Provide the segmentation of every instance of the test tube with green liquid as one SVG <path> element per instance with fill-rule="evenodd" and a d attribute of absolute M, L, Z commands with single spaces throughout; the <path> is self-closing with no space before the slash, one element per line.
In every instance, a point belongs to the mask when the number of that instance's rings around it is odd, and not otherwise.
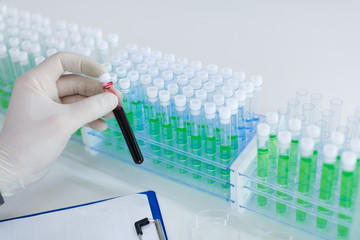
<path fill-rule="evenodd" d="M 203 107 L 206 102 L 207 97 L 207 93 L 204 89 L 200 89 L 195 92 L 195 98 L 200 100 L 201 102 L 201 116 L 205 116 L 204 115 L 204 109 Z M 205 118 L 203 117 L 201 117 L 200 123 L 201 125 L 201 134 L 203 140 L 205 136 Z"/>
<path fill-rule="evenodd" d="M 145 119 L 149 119 L 149 106 L 147 98 L 147 88 L 151 86 L 152 82 L 151 77 L 149 74 L 144 74 L 140 77 L 141 87 L 141 97 L 144 107 L 144 111 Z"/>
<path fill-rule="evenodd" d="M 149 128 L 148 130 L 150 138 L 151 139 L 155 141 L 160 142 L 160 122 L 159 118 L 158 93 L 158 89 L 155 87 L 148 87 L 147 90 L 147 95 L 149 110 Z M 160 148 L 161 147 L 157 145 L 152 143 L 151 142 L 150 147 L 152 153 L 157 156 L 161 156 Z M 156 166 L 157 165 L 161 163 L 161 161 L 154 159 L 153 162 Z"/>
<path fill-rule="evenodd" d="M 315 146 L 312 159 L 312 165 L 311 182 L 315 182 L 318 164 L 319 149 L 321 148 L 320 143 L 321 145 L 320 139 L 321 131 L 320 127 L 319 127 L 315 125 L 311 125 L 306 128 L 307 134 L 307 136 L 313 139 L 315 144 Z"/>
<path fill-rule="evenodd" d="M 130 71 L 127 76 L 130 81 L 131 89 L 131 96 L 132 94 L 131 101 L 131 109 L 133 113 L 134 125 L 134 129 L 138 131 L 143 131 L 144 129 L 144 124 L 142 107 L 141 100 L 141 87 L 140 83 L 139 74 L 137 71 Z"/>
<path fill-rule="evenodd" d="M 213 96 L 213 102 L 215 103 L 216 107 L 216 137 L 217 145 L 220 145 L 220 122 L 219 113 L 219 109 L 224 106 L 225 100 L 224 96 L 220 94 L 216 94 L 214 95 Z"/>
<path fill-rule="evenodd" d="M 300 159 L 298 175 L 298 193 L 309 198 L 311 173 L 312 159 L 314 148 L 314 140 L 311 138 L 302 138 L 300 142 L 300 148 L 301 152 L 300 155 Z M 307 213 L 301 209 L 296 209 L 296 221 L 302 223 L 306 221 L 307 217 Z M 303 208 L 308 208 L 311 206 L 310 203 L 298 197 L 297 204 Z"/>
<path fill-rule="evenodd" d="M 339 183 L 339 175 L 340 169 L 341 155 L 343 151 L 344 147 L 345 140 L 345 136 L 343 133 L 335 131 L 336 132 L 332 132 L 330 136 L 330 143 L 333 144 L 338 147 L 338 155 L 336 159 L 335 166 L 335 174 L 334 179 L 333 188 L 337 188 L 337 187 Z"/>
<path fill-rule="evenodd" d="M 335 191 L 333 187 L 334 180 L 335 174 L 335 166 L 336 158 L 338 154 L 338 148 L 332 144 L 328 144 L 323 147 L 323 162 L 321 170 L 321 174 L 319 194 L 319 202 L 322 203 L 331 204 L 332 197 L 334 196 Z M 317 222 L 316 226 L 321 229 L 325 229 L 327 226 L 327 220 L 323 217 L 317 216 Z M 324 215 L 331 216 L 332 212 L 328 208 L 324 207 L 319 204 L 318 208 L 318 212 Z"/>
<path fill-rule="evenodd" d="M 194 89 L 193 87 L 188 85 L 189 86 L 185 86 L 182 90 L 183 95 L 186 97 L 186 116 L 187 134 L 189 135 L 191 134 L 190 129 L 190 100 L 193 99 L 194 95 Z"/>
<path fill-rule="evenodd" d="M 228 182 L 229 182 L 230 178 L 230 170 L 228 166 L 231 160 L 231 110 L 227 107 L 222 107 L 219 109 L 220 125 L 220 163 L 226 166 L 226 169 L 220 169 L 220 178 Z M 231 186 L 227 183 L 228 184 L 221 184 L 221 188 L 227 189 Z"/>
<path fill-rule="evenodd" d="M 133 113 L 132 113 L 130 104 L 131 102 L 130 85 L 130 81 L 128 78 L 124 78 L 119 81 L 119 84 L 120 90 L 123 94 L 122 105 L 126 114 L 127 117 L 130 124 L 131 125 L 133 125 Z"/>
<path fill-rule="evenodd" d="M 260 123 L 257 127 L 257 177 L 261 180 L 265 182 L 266 182 L 268 178 L 268 174 L 269 156 L 268 146 L 270 131 L 270 127 L 268 124 L 264 123 Z M 263 207 L 267 205 L 267 197 L 264 196 L 258 193 L 257 198 L 257 205 L 261 207 Z M 266 192 L 268 188 L 262 184 L 258 183 L 257 186 L 258 190 L 262 192 Z"/>
<path fill-rule="evenodd" d="M 231 111 L 231 151 L 236 154 L 239 148 L 238 133 L 238 102 L 236 99 L 232 98 L 226 100 L 226 104 L 227 106 Z"/>
<path fill-rule="evenodd" d="M 269 146 L 269 168 L 271 168 L 273 170 L 277 169 L 276 168 L 277 161 L 278 141 L 277 137 L 278 125 L 279 118 L 277 112 L 270 112 L 266 114 L 266 122 L 270 127 Z"/>
<path fill-rule="evenodd" d="M 355 180 L 355 176 L 354 172 L 356 168 L 357 157 L 355 153 L 348 151 L 346 151 L 341 154 L 341 164 L 342 170 L 341 169 L 340 191 L 339 207 L 340 206 L 339 212 L 338 219 L 351 225 L 352 219 L 351 217 L 341 212 L 343 210 L 350 211 L 353 205 L 353 194 L 354 196 L 353 185 Z M 349 228 L 341 223 L 339 223 L 337 229 L 338 230 L 337 237 L 341 239 L 345 239 L 348 238 L 349 232 Z"/>
<path fill-rule="evenodd" d="M 216 137 L 215 139 L 216 134 L 215 119 L 216 110 L 216 106 L 214 103 L 210 102 L 209 103 L 205 103 L 204 107 L 205 117 L 205 153 L 207 158 L 213 161 L 217 160 L 216 159 Z M 206 172 L 208 175 L 215 176 L 216 174 L 216 168 L 214 165 L 210 164 L 206 164 Z M 207 179 L 207 184 L 211 185 L 215 183 L 214 179 L 210 179 Z"/>
<path fill-rule="evenodd" d="M 289 162 L 289 174 L 291 175 L 291 179 L 295 177 L 297 172 L 297 165 L 299 153 L 299 139 L 301 131 L 301 120 L 293 118 L 288 121 L 288 129 L 291 133 L 292 137 L 290 149 Z"/>
<path fill-rule="evenodd" d="M 191 153 L 198 156 L 201 156 L 201 149 L 202 145 L 201 132 L 201 101 L 198 99 L 192 99 L 190 102 L 190 129 L 191 134 L 190 137 L 190 145 Z M 195 158 L 191 158 L 191 165 L 193 169 L 197 171 L 201 171 L 202 166 L 201 165 L 201 161 Z M 197 180 L 201 180 L 201 175 L 194 173 L 192 175 L 193 179 Z"/>
<path fill-rule="evenodd" d="M 289 163 L 289 154 L 291 139 L 291 133 L 288 131 L 280 131 L 278 134 L 278 139 L 279 147 L 277 163 L 277 185 L 281 188 L 287 189 L 288 185 Z M 277 193 L 277 197 L 283 201 L 281 202 L 277 201 L 276 204 L 276 210 L 277 214 L 284 216 L 286 212 L 286 204 L 282 202 L 285 201 L 290 197 L 286 194 L 278 190 Z"/>
<path fill-rule="evenodd" d="M 171 124 L 174 130 L 176 127 L 176 115 L 175 102 L 174 98 L 178 93 L 178 89 L 179 91 L 178 85 L 175 83 L 171 83 L 167 86 L 167 90 L 170 91 L 170 108 Z"/>
<path fill-rule="evenodd" d="M 162 119 L 161 121 L 162 137 L 162 142 L 166 145 L 171 146 L 175 145 L 173 143 L 173 130 L 171 125 L 170 108 L 170 91 L 166 90 L 162 90 L 159 92 L 160 108 L 160 115 Z M 174 161 L 175 156 L 173 151 L 165 148 L 163 150 L 164 158 L 168 159 L 170 161 Z M 167 169 L 174 169 L 174 165 L 168 164 L 166 166 Z"/>
<path fill-rule="evenodd" d="M 176 112 L 176 144 L 178 149 L 182 151 L 187 152 L 187 144 L 188 140 L 187 135 L 187 131 L 186 104 L 186 97 L 183 95 L 178 95 L 173 99 L 175 100 Z M 178 153 L 177 159 L 180 165 L 187 166 L 188 162 L 188 157 L 182 153 Z M 187 173 L 187 169 L 180 168 L 179 171 L 180 174 L 183 175 Z"/>
<path fill-rule="evenodd" d="M 350 141 L 350 150 L 356 154 L 357 156 L 357 161 L 355 173 L 355 177 L 354 188 L 356 191 L 357 194 L 358 190 L 360 174 L 360 140 L 359 138 L 355 138 Z"/>

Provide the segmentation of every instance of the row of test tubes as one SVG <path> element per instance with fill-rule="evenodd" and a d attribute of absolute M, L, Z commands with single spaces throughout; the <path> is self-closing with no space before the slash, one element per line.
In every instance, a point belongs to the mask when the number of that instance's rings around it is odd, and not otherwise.
<path fill-rule="evenodd" d="M 306 89 L 298 89 L 296 98 L 289 100 L 287 108 L 281 108 L 276 112 L 266 114 L 266 122 L 258 125 L 257 138 L 258 150 L 256 175 L 260 180 L 274 184 L 276 188 L 272 189 L 262 184 L 258 184 L 257 188 L 262 192 L 274 194 L 279 201 L 276 201 L 274 214 L 280 217 L 289 216 L 289 206 L 294 200 L 296 205 L 295 218 L 296 224 L 310 224 L 308 211 L 314 211 L 316 216 L 315 225 L 317 229 L 328 231 L 331 226 L 327 221 L 337 222 L 337 238 L 347 238 L 349 231 L 348 227 L 352 222 L 351 213 L 356 199 L 360 172 L 360 125 L 359 106 L 354 115 L 347 117 L 347 125 L 341 125 L 341 117 L 342 99 L 334 99 L 330 100 L 330 109 L 322 110 L 322 94 L 314 93 L 309 96 Z M 267 197 L 259 193 L 257 197 L 257 205 L 261 208 L 267 208 Z M 334 214 L 333 208 L 338 209 L 338 214 Z M 296 198 L 291 195 L 295 193 Z"/>

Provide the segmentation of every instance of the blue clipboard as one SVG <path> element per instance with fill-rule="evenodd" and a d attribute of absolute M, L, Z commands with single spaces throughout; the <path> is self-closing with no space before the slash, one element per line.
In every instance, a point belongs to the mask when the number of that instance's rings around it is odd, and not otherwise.
<path fill-rule="evenodd" d="M 165 229 L 159 205 L 157 200 L 156 193 L 153 191 L 145 191 L 147 192 L 142 192 L 137 194 L 143 194 L 147 196 L 150 207 L 152 214 L 153 219 L 152 220 L 156 225 L 156 226 L 159 236 L 160 239 L 168 239 L 167 236 Z M 4 222 L 13 220 L 17 219 L 28 218 L 33 217 L 39 215 L 46 214 L 69 209 L 76 208 L 80 207 L 94 204 L 106 201 L 117 198 L 119 197 L 115 197 L 102 200 L 87 203 L 58 209 L 42 212 L 28 215 L 11 218 L 2 220 L 0 220 L 0 222 Z M 141 236 L 138 237 L 141 239 Z M 158 228 L 160 227 L 161 229 Z"/>

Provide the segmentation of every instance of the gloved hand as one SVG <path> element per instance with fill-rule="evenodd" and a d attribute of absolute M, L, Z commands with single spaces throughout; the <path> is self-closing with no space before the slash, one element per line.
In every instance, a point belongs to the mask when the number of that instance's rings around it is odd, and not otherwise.
<path fill-rule="evenodd" d="M 110 117 L 114 115 L 110 112 L 117 106 L 118 101 L 116 95 L 109 93 L 104 93 L 100 82 L 93 78 L 73 74 L 63 75 L 64 71 L 83 74 L 93 77 L 98 77 L 107 71 L 103 66 L 90 58 L 71 53 L 57 53 L 47 59 L 36 67 L 18 78 L 15 83 L 5 121 L 0 137 L 0 193 L 4 196 L 8 196 L 32 183 L 36 182 L 46 175 L 55 159 L 59 156 L 65 147 L 70 137 L 76 130 L 85 125 L 96 130 L 105 130 L 107 126 L 106 122 L 99 118 L 105 116 Z"/>

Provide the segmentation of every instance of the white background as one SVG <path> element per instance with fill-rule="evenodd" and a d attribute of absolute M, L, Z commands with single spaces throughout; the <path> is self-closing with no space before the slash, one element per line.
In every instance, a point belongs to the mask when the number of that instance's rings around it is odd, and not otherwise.
<path fill-rule="evenodd" d="M 325 95 L 326 105 L 331 97 L 341 97 L 344 101 L 343 115 L 353 114 L 356 105 L 360 104 L 359 92 L 360 34 L 359 30 L 360 14 L 360 1 L 294 1 L 266 0 L 262 1 L 250 0 L 243 1 L 215 0 L 184 0 L 180 1 L 142 0 L 123 1 L 109 0 L 96 1 L 82 0 L 41 1 L 37 0 L 3 0 L 2 2 L 14 7 L 25 9 L 50 17 L 51 21 L 60 20 L 77 23 L 81 26 L 101 27 L 105 34 L 115 32 L 120 34 L 122 47 L 131 42 L 141 45 L 147 45 L 165 52 L 172 52 L 177 56 L 185 56 L 192 60 L 199 59 L 205 64 L 215 63 L 222 67 L 231 67 L 235 71 L 245 71 L 247 75 L 260 74 L 264 76 L 263 95 L 263 112 L 275 110 L 280 106 L 286 104 L 287 99 L 294 96 L 297 88 L 306 88 L 313 92 L 320 92 Z M 220 200 L 129 167 L 125 165 L 114 175 L 108 175 L 73 161 L 65 156 L 60 159 L 49 176 L 36 186 L 28 189 L 10 199 L 5 212 L 9 216 L 39 210 L 52 208 L 150 189 L 157 190 L 170 239 L 184 239 L 186 232 L 186 225 L 197 212 L 210 208 L 221 208 L 225 206 Z M 255 219 L 252 227 L 294 230 L 249 214 L 248 218 Z M 151 179 L 145 184 L 135 183 L 134 171 Z M 259 225 L 260 220 L 265 222 Z M 97 184 L 91 184 L 96 180 Z"/>

